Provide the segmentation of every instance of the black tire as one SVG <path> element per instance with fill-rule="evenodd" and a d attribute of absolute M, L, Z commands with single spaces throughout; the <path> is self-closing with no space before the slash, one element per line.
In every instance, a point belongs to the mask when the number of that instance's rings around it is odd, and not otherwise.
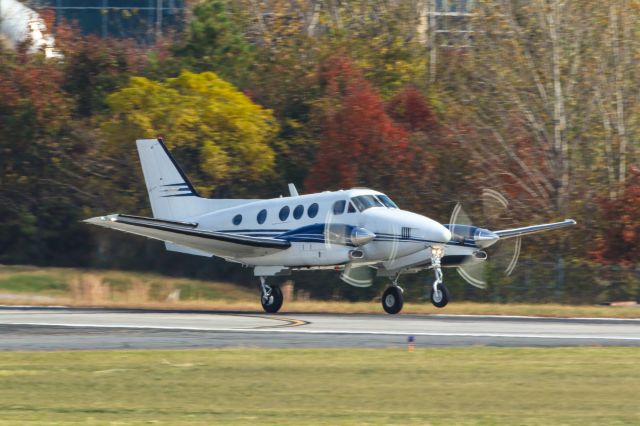
<path fill-rule="evenodd" d="M 279 286 L 271 286 L 271 294 L 266 302 L 261 296 L 261 303 L 264 311 L 268 313 L 277 313 L 283 305 L 283 294 Z"/>
<path fill-rule="evenodd" d="M 443 308 L 448 304 L 449 300 L 449 294 L 448 290 L 444 284 L 438 284 L 437 287 L 439 291 L 436 294 L 431 287 L 430 296 L 431 302 L 435 307 L 439 308 Z"/>
<path fill-rule="evenodd" d="M 402 291 L 397 287 L 393 286 L 387 288 L 384 292 L 382 296 L 382 305 L 384 310 L 389 314 L 395 314 L 399 313 L 402 309 L 403 305 L 403 296 Z"/>

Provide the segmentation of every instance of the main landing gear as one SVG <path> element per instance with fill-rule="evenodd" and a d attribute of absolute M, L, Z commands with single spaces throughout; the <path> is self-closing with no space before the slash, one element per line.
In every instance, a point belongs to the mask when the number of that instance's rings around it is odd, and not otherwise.
<path fill-rule="evenodd" d="M 282 306 L 283 302 L 283 294 L 279 286 L 270 286 L 266 284 L 266 277 L 260 277 L 261 287 L 261 303 L 264 311 L 268 313 L 277 313 Z"/>
<path fill-rule="evenodd" d="M 389 314 L 396 314 L 402 310 L 403 304 L 403 289 L 394 282 L 392 286 L 388 287 L 384 292 L 382 298 L 382 305 L 384 310 Z"/>

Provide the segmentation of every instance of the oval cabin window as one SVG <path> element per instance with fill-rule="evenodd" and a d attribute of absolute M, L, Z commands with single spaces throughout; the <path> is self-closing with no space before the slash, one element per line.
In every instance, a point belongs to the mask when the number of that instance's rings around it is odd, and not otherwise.
<path fill-rule="evenodd" d="M 293 215 L 296 220 L 297 220 L 301 218 L 304 212 L 304 207 L 301 205 L 297 205 L 293 212 Z"/>
<path fill-rule="evenodd" d="M 266 220 L 267 216 L 267 212 L 266 209 L 264 209 L 260 211 L 257 216 L 257 220 L 258 224 L 263 224 Z"/>
<path fill-rule="evenodd" d="M 284 222 L 288 218 L 290 211 L 289 207 L 287 206 L 285 206 L 280 210 L 279 215 L 280 220 Z"/>
<path fill-rule="evenodd" d="M 238 224 L 239 226 L 242 221 L 242 215 L 238 214 L 239 215 L 234 216 L 233 221 L 232 219 L 233 224 L 237 226 Z"/>
<path fill-rule="evenodd" d="M 319 207 L 317 203 L 314 203 L 309 206 L 307 213 L 310 218 L 312 218 L 316 217 L 318 213 Z"/>

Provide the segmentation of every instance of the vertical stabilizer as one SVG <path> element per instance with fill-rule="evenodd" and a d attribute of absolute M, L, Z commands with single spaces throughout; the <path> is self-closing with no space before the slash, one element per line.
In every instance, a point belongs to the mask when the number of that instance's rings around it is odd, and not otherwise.
<path fill-rule="evenodd" d="M 216 199 L 204 198 L 199 195 L 185 174 L 173 158 L 161 139 L 145 139 L 136 141 L 139 155 L 154 218 L 174 220 L 180 220 L 191 219 L 220 210 L 235 207 L 256 201 L 255 199 Z"/>
<path fill-rule="evenodd" d="M 137 146 L 145 180 L 154 217 L 158 218 L 175 219 L 188 217 L 196 213 L 200 197 L 196 190 L 171 155 L 161 139 L 137 140 Z"/>

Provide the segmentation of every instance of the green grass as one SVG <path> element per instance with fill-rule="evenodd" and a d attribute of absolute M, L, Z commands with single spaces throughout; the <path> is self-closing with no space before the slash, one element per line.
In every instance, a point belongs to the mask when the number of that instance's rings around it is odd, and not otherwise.
<path fill-rule="evenodd" d="M 0 424 L 206 424 L 315 425 L 319 424 L 522 425 L 568 425 L 637 424 L 640 420 L 640 369 L 638 348 L 576 348 L 538 349 L 461 348 L 457 349 L 419 349 L 412 353 L 399 349 L 368 350 L 362 349 L 287 350 L 240 349 L 172 351 L 105 351 L 37 353 L 0 353 Z"/>
<path fill-rule="evenodd" d="M 33 296 L 52 296 L 58 303 L 74 305 L 111 306 L 115 305 L 126 306 L 155 306 L 168 302 L 173 303 L 177 301 L 190 302 L 222 301 L 227 303 L 242 302 L 255 299 L 254 293 L 247 289 L 227 283 L 162 276 L 158 274 L 101 270 L 86 270 L 75 268 L 43 268 L 24 266 L 0 266 L 0 303 L 29 302 L 38 303 L 38 298 Z M 180 296 L 169 300 L 171 294 L 177 292 Z M 2 295 L 11 295 L 7 301 L 2 301 Z M 44 302 L 51 302 L 53 298 L 49 297 Z"/>
<path fill-rule="evenodd" d="M 49 295 L 61 295 L 69 292 L 69 286 L 67 282 L 59 276 L 27 274 L 16 274 L 0 278 L 0 291 L 5 291 L 23 293 L 35 293 Z"/>
<path fill-rule="evenodd" d="M 228 283 L 167 277 L 156 274 L 118 271 L 88 270 L 69 268 L 43 268 L 24 266 L 0 266 L 0 304 L 25 304 L 124 307 L 261 311 L 257 289 L 250 289 Z M 578 306 L 554 304 L 500 304 L 465 302 L 456 301 L 454 293 L 454 300 L 445 309 L 436 309 L 429 303 L 406 303 L 403 310 L 404 314 L 471 314 L 524 315 L 562 317 L 599 317 L 640 318 L 640 308 L 631 306 Z M 282 312 L 380 313 L 382 310 L 379 301 L 359 302 L 306 300 L 300 301 L 285 300 Z"/>

